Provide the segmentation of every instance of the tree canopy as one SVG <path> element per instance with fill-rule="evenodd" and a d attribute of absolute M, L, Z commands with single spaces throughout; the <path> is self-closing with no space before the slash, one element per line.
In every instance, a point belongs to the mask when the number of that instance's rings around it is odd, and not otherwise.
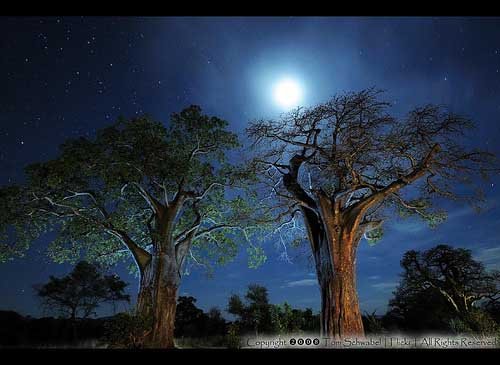
<path fill-rule="evenodd" d="M 258 226 L 247 224 L 251 213 L 248 197 L 244 198 L 244 182 L 247 176 L 227 159 L 227 152 L 239 146 L 236 134 L 226 130 L 227 121 L 204 115 L 199 107 L 193 106 L 173 114 L 167 126 L 148 117 L 142 117 L 126 120 L 122 118 L 112 125 L 98 131 L 95 139 L 79 138 L 67 141 L 60 146 L 60 155 L 53 160 L 31 164 L 26 169 L 27 180 L 25 184 L 1 187 L 0 200 L 4 208 L 0 214 L 0 259 L 4 261 L 23 254 L 35 238 L 48 231 L 55 231 L 56 237 L 49 246 L 49 255 L 57 262 L 69 261 L 76 262 L 83 254 L 86 260 L 110 264 L 133 257 L 138 265 L 145 262 L 162 229 L 158 219 L 165 215 L 169 207 L 176 206 L 173 234 L 179 261 L 195 261 L 207 266 L 209 262 L 224 263 L 237 252 L 237 239 L 251 234 Z M 249 250 L 254 265 L 262 261 L 262 250 L 250 241 Z M 236 189 L 229 196 L 225 190 L 228 186 Z"/>
<path fill-rule="evenodd" d="M 425 220 L 433 227 L 446 218 L 446 213 L 437 203 L 438 198 L 466 201 L 477 205 L 484 199 L 476 175 L 487 178 L 489 174 L 499 172 L 492 153 L 467 147 L 466 133 L 474 127 L 470 119 L 456 114 L 441 106 L 427 105 L 413 109 L 404 118 L 396 118 L 389 113 L 390 103 L 381 100 L 381 90 L 367 89 L 362 91 L 339 94 L 326 102 L 310 108 L 299 108 L 274 120 L 256 120 L 246 130 L 254 143 L 255 155 L 250 163 L 261 178 L 261 191 L 275 202 L 277 216 L 287 224 L 302 212 L 307 222 L 315 220 L 314 216 L 322 216 L 330 201 L 334 211 L 351 220 L 360 219 L 357 234 L 373 242 L 381 238 L 383 221 L 388 209 L 392 209 L 402 216 L 416 215 Z M 471 187 L 470 191 L 464 190 L 463 185 Z M 403 189 L 411 184 L 414 189 Z"/>
<path fill-rule="evenodd" d="M 402 281 L 395 294 L 395 299 L 391 302 L 393 306 L 399 306 L 424 293 L 433 293 L 433 296 L 439 295 L 448 304 L 450 309 L 457 313 L 466 313 L 483 302 L 497 302 L 500 298 L 500 271 L 487 271 L 482 263 L 473 259 L 470 249 L 456 248 L 446 245 L 439 245 L 423 252 L 412 250 L 406 252 L 400 263 L 404 271 L 402 275 Z"/>
<path fill-rule="evenodd" d="M 125 289 L 128 284 L 115 275 L 105 275 L 94 265 L 81 261 L 75 267 L 71 273 L 61 278 L 50 276 L 49 280 L 46 284 L 36 287 L 36 293 L 42 299 L 43 303 L 51 309 L 69 318 L 74 319 L 79 317 L 86 318 L 95 314 L 95 310 L 103 303 L 113 303 L 121 301 L 130 301 L 130 296 L 124 292 Z"/>
<path fill-rule="evenodd" d="M 321 332 L 327 336 L 364 335 L 364 330 L 356 288 L 355 269 L 357 248 L 363 236 L 371 244 L 382 238 L 384 220 L 395 211 L 402 216 L 417 215 L 434 227 L 447 217 L 440 203 L 441 198 L 467 201 L 477 206 L 483 199 L 477 175 L 487 178 L 490 173 L 499 171 L 493 154 L 470 147 L 464 137 L 473 124 L 469 119 L 435 105 L 427 105 L 413 109 L 401 119 L 390 114 L 389 103 L 381 99 L 380 92 L 374 89 L 340 94 L 326 102 L 309 108 L 298 108 L 273 120 L 256 120 L 246 130 L 253 143 L 254 155 L 249 164 L 250 170 L 256 172 L 260 179 L 259 192 L 263 201 L 268 202 L 272 207 L 281 241 L 288 239 L 300 244 L 307 237 L 314 261 L 321 294 Z"/>
<path fill-rule="evenodd" d="M 247 292 L 245 295 L 246 303 L 239 297 L 241 296 L 235 294 L 230 297 L 228 303 L 228 312 L 238 317 L 243 328 L 243 330 L 252 331 L 252 330 L 256 333 L 269 333 L 272 329 L 271 313 L 267 288 L 256 284 L 252 284 L 248 286 Z"/>

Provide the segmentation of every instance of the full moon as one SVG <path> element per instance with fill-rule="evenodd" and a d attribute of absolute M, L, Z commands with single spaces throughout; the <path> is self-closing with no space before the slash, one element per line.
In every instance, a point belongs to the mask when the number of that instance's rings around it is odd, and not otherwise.
<path fill-rule="evenodd" d="M 274 90 L 274 96 L 275 102 L 279 105 L 284 108 L 288 108 L 297 107 L 302 98 L 302 89 L 298 82 L 292 79 L 286 78 L 288 79 L 283 79 L 276 83 Z"/>

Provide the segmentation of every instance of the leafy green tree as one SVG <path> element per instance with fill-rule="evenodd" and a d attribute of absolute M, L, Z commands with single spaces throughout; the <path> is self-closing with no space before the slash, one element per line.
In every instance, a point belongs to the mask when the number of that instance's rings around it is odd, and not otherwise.
<path fill-rule="evenodd" d="M 291 305 L 286 302 L 281 305 L 271 305 L 271 312 L 273 331 L 280 334 L 301 333 L 313 333 L 319 331 L 319 317 L 314 315 L 312 309 L 308 308 L 304 310 L 291 308 Z"/>
<path fill-rule="evenodd" d="M 268 333 L 272 331 L 271 306 L 269 303 L 267 288 L 256 284 L 252 284 L 248 286 L 247 292 L 245 295 L 245 304 L 238 295 L 234 294 L 229 298 L 228 307 L 228 312 L 239 317 L 243 331 L 253 330 L 257 336 L 259 333 Z"/>
<path fill-rule="evenodd" d="M 271 311 L 273 327 L 274 331 L 282 334 L 285 333 L 297 333 L 303 329 L 304 325 L 304 320 L 302 314 L 300 310 L 294 309 L 286 302 L 281 305 L 272 305 Z"/>
<path fill-rule="evenodd" d="M 472 189 L 470 194 L 464 187 L 479 186 L 477 176 L 487 178 L 490 173 L 499 171 L 492 154 L 468 147 L 465 132 L 474 125 L 470 120 L 433 105 L 416 108 L 400 119 L 389 115 L 389 103 L 380 100 L 378 91 L 370 89 L 357 92 L 340 94 L 325 103 L 309 108 L 298 108 L 275 120 L 257 120 L 246 129 L 256 149 L 249 166 L 261 179 L 257 190 L 267 202 L 275 203 L 276 231 L 281 233 L 304 224 L 315 265 L 321 294 L 321 328 L 324 335 L 331 337 L 362 335 L 364 331 L 356 287 L 355 267 L 357 247 L 363 236 L 370 244 L 380 239 L 383 233 L 383 222 L 395 212 L 404 216 L 413 215 L 423 218 L 432 228 L 446 218 L 446 213 L 439 208 L 442 198 L 469 202 L 475 205 L 483 200 L 480 189 Z"/>
<path fill-rule="evenodd" d="M 279 305 L 272 305 L 270 309 L 273 332 L 280 334 L 286 333 L 287 331 L 287 324 L 283 319 L 283 310 L 281 306 Z"/>
<path fill-rule="evenodd" d="M 256 205 L 251 203 L 244 189 L 250 175 L 228 162 L 227 153 L 239 146 L 237 135 L 227 130 L 227 122 L 216 117 L 204 115 L 198 106 L 192 106 L 171 116 L 168 126 L 144 116 L 129 120 L 121 119 L 111 126 L 98 131 L 95 139 L 81 138 L 69 140 L 62 145 L 59 156 L 50 161 L 32 164 L 26 168 L 27 182 L 22 184 L 0 188 L 1 209 L 0 217 L 0 258 L 4 260 L 22 255 L 35 238 L 48 231 L 54 231 L 56 235 L 49 248 L 49 254 L 56 262 L 75 261 L 83 254 L 88 261 L 110 264 L 123 260 L 131 260 L 132 266 L 141 275 L 137 309 L 142 317 L 152 316 L 152 327 L 147 341 L 151 346 L 172 347 L 177 293 L 182 275 L 190 264 L 224 263 L 236 254 L 239 240 L 248 242 L 252 267 L 263 261 L 263 251 L 248 237 L 264 226 L 253 224 L 251 218 Z"/>

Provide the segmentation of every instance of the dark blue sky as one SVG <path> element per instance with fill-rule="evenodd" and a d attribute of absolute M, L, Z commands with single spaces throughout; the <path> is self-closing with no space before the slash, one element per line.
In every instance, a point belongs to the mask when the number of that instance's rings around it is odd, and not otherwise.
<path fill-rule="evenodd" d="M 394 103 L 393 113 L 400 115 L 415 106 L 427 103 L 447 104 L 454 111 L 471 117 L 479 125 L 469 143 L 500 154 L 500 18 L 495 18 L 190 18 L 100 18 L 81 17 L 59 18 L 3 18 L 0 22 L 0 93 L 0 184 L 22 181 L 24 165 L 56 157 L 59 144 L 69 137 L 94 135 L 95 130 L 108 125 L 119 115 L 130 116 L 147 113 L 157 119 L 166 121 L 170 114 L 192 104 L 201 105 L 204 111 L 226 119 L 234 131 L 242 132 L 249 121 L 255 118 L 276 116 L 280 111 L 272 100 L 271 91 L 274 83 L 282 77 L 293 76 L 304 86 L 304 106 L 323 101 L 338 92 L 362 89 L 373 86 L 387 90 L 386 98 Z M 441 243 L 472 249 L 475 256 L 490 267 L 500 267 L 498 177 L 486 190 L 488 203 L 483 213 L 478 215 L 466 206 L 450 205 L 450 218 L 433 232 L 417 220 L 393 221 L 387 224 L 384 239 L 373 247 L 361 242 L 358 257 L 358 288 L 362 310 L 384 312 L 390 295 L 398 280 L 399 260 L 408 249 L 425 249 Z M 291 250 L 292 264 L 280 260 L 280 250 L 271 241 L 267 245 L 268 261 L 258 270 L 247 268 L 245 249 L 232 264 L 217 269 L 212 279 L 195 270 L 183 279 L 180 294 L 194 295 L 203 309 L 216 305 L 223 309 L 231 292 L 243 293 L 248 283 L 259 283 L 268 287 L 272 303 L 281 303 L 286 300 L 294 306 L 319 308 L 319 295 L 313 268 L 299 252 Z M 62 275 L 71 270 L 70 266 L 50 263 L 44 254 L 45 239 L 35 243 L 26 258 L 0 265 L 0 309 L 11 309 L 37 316 L 42 314 L 31 288 L 33 284 L 46 281 L 49 275 Z M 135 294 L 137 279 L 120 266 L 116 270 L 130 285 L 130 294 Z"/>

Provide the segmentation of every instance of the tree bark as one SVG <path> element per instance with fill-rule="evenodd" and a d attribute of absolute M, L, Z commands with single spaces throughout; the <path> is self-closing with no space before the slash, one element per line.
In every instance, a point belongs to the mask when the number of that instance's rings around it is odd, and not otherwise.
<path fill-rule="evenodd" d="M 137 313 L 145 318 L 152 316 L 153 310 L 153 297 L 154 275 L 152 260 L 146 264 L 144 268 L 141 269 L 141 273 L 140 284 L 137 302 Z"/>
<path fill-rule="evenodd" d="M 331 259 L 320 252 L 315 255 L 316 266 L 321 295 L 321 335 L 333 338 L 341 338 L 347 336 L 364 336 L 364 331 L 357 293 L 356 286 L 355 264 L 350 247 L 350 242 L 323 242 L 323 245 L 333 248 L 331 255 Z M 333 265 L 327 264 L 331 260 Z"/>
<path fill-rule="evenodd" d="M 174 348 L 174 334 L 175 316 L 177 301 L 177 292 L 179 285 L 180 279 L 175 256 L 164 254 L 166 253 L 153 253 L 150 261 L 141 271 L 141 278 L 137 306 L 138 314 L 144 318 L 149 320 L 151 324 L 145 343 L 146 347 L 169 348 Z"/>
<path fill-rule="evenodd" d="M 320 203 L 320 214 L 314 214 L 308 208 L 303 210 L 316 268 L 317 276 L 321 294 L 321 334 L 326 337 L 337 338 L 348 336 L 365 336 L 356 288 L 356 272 L 355 261 L 357 245 L 360 237 L 356 234 L 356 220 L 342 220 L 340 215 L 328 200 L 322 199 Z"/>

